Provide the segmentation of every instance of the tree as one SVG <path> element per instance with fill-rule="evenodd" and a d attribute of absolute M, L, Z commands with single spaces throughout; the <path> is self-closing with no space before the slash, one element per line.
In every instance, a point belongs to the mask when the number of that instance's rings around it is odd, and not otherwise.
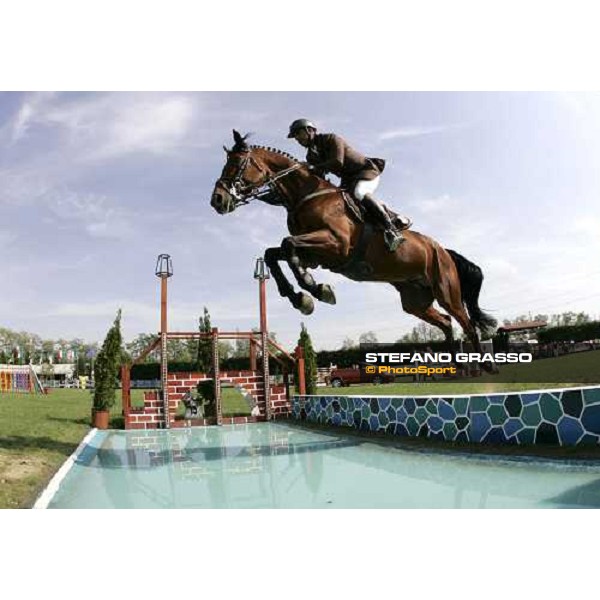
<path fill-rule="evenodd" d="M 196 360 L 197 369 L 201 372 L 208 373 L 212 368 L 212 342 L 210 338 L 199 339 L 197 347 Z M 199 333 L 209 333 L 212 331 L 212 327 L 209 313 L 207 307 L 204 307 L 204 312 L 203 316 L 199 317 Z"/>
<path fill-rule="evenodd" d="M 304 367 L 306 391 L 307 396 L 316 394 L 317 368 L 316 354 L 314 350 L 310 336 L 303 322 L 301 324 L 301 333 L 298 341 L 298 345 L 303 348 L 304 354 Z"/>
<path fill-rule="evenodd" d="M 157 339 L 157 335 L 150 333 L 140 333 L 130 342 L 126 344 L 126 349 L 133 359 L 137 358 L 151 343 Z M 142 363 L 157 362 L 160 348 L 157 348 L 143 359 Z"/>
<path fill-rule="evenodd" d="M 348 350 L 356 347 L 355 341 L 348 337 L 347 337 L 343 340 L 342 345 L 342 350 Z"/>
<path fill-rule="evenodd" d="M 372 331 L 369 331 L 364 333 L 359 336 L 359 344 L 366 344 L 364 345 L 372 344 L 376 344 L 378 341 L 376 334 Z"/>
<path fill-rule="evenodd" d="M 237 358 L 241 358 L 249 356 L 249 348 L 250 342 L 246 339 L 239 338 L 235 340 L 233 349 L 232 356 Z M 236 332 L 239 332 L 239 329 L 236 329 Z"/>
<path fill-rule="evenodd" d="M 436 327 L 423 322 L 421 322 L 411 330 L 411 332 L 403 335 L 397 341 L 401 343 L 416 343 L 436 341 L 440 341 L 444 339 L 444 333 Z"/>
<path fill-rule="evenodd" d="M 96 411 L 101 411 L 108 410 L 115 404 L 115 394 L 117 387 L 117 378 L 122 358 L 122 336 L 120 327 L 121 317 L 121 309 L 119 309 L 112 326 L 109 330 L 104 341 L 101 349 L 96 357 L 94 373 L 95 387 L 94 391 L 93 406 Z"/>

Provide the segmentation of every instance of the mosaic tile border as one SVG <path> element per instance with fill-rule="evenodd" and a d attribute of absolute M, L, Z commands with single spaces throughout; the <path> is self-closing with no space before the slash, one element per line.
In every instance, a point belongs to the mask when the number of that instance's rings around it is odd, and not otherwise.
<path fill-rule="evenodd" d="M 292 402 L 292 418 L 332 425 L 352 427 L 364 431 L 382 431 L 397 435 L 437 438 L 449 441 L 463 441 L 487 443 L 577 445 L 596 445 L 600 443 L 600 386 L 465 396 L 394 396 L 388 397 L 326 396 L 294 396 Z"/>

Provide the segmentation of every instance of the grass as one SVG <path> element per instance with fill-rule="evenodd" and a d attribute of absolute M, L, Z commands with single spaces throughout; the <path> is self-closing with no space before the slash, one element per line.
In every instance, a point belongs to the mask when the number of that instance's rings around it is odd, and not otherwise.
<path fill-rule="evenodd" d="M 70 389 L 55 389 L 48 396 L 23 394 L 0 394 L 0 508 L 13 508 L 30 506 L 57 469 L 75 449 L 90 428 L 91 397 L 89 391 Z"/>

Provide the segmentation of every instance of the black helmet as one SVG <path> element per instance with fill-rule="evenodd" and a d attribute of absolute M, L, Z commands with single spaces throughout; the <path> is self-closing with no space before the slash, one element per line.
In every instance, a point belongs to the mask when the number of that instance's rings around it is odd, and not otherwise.
<path fill-rule="evenodd" d="M 307 119 L 301 118 L 293 121 L 289 128 L 288 138 L 293 138 L 297 132 L 301 129 L 306 128 L 313 128 L 316 132 L 316 127 L 313 122 Z"/>

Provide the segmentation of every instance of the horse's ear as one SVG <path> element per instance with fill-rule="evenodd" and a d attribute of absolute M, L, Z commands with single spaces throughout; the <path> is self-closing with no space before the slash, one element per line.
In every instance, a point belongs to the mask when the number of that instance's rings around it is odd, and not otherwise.
<path fill-rule="evenodd" d="M 233 137 L 236 144 L 242 144 L 244 140 L 244 139 L 241 135 L 237 130 L 233 129 Z"/>
<path fill-rule="evenodd" d="M 226 154 L 229 154 L 230 152 L 230 150 L 224 145 L 223 144 L 223 148 Z"/>

